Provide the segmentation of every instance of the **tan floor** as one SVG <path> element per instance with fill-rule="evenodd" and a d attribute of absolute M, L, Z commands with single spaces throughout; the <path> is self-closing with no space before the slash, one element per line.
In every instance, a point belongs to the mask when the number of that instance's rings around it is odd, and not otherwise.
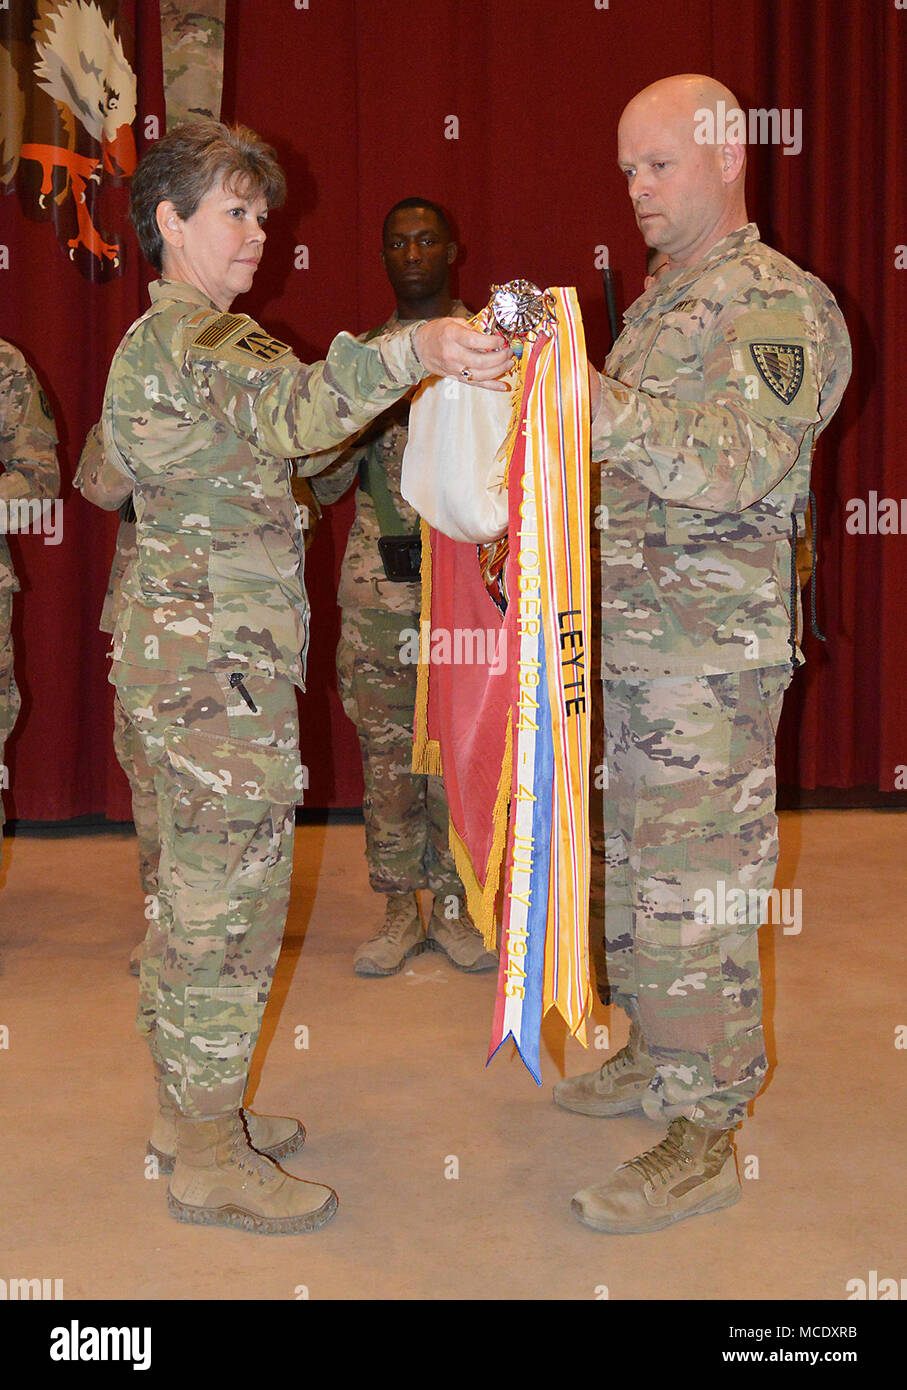
<path fill-rule="evenodd" d="M 289 1170 L 336 1186 L 342 1203 L 335 1221 L 319 1234 L 279 1239 L 179 1225 L 167 1216 L 163 1181 L 144 1178 L 143 1158 L 153 1100 L 149 1065 L 132 1023 L 136 985 L 124 966 L 141 924 L 133 837 L 120 834 L 6 841 L 0 905 L 5 973 L 0 979 L 0 1116 L 0 1278 L 62 1278 L 66 1298 L 293 1299 L 305 1288 L 312 1299 L 597 1298 L 605 1285 L 612 1299 L 843 1299 L 849 1279 L 904 1275 L 904 1044 L 896 1048 L 896 1030 L 907 1025 L 904 998 L 905 817 L 877 812 L 816 812 L 783 816 L 780 884 L 802 889 L 802 933 L 763 928 L 772 1076 L 751 1120 L 737 1136 L 741 1168 L 759 1166 L 736 1207 L 647 1236 L 611 1238 L 581 1228 L 568 1209 L 571 1194 L 660 1137 L 660 1128 L 640 1117 L 596 1121 L 558 1111 L 549 1090 L 561 1073 L 589 1070 L 601 1057 L 545 1025 L 544 1086 L 538 1089 L 510 1050 L 484 1069 L 495 977 L 462 975 L 437 954 L 423 954 L 402 974 L 384 981 L 352 976 L 351 951 L 379 920 L 381 904 L 368 892 L 361 826 L 309 827 L 297 831 L 295 884 L 288 934 L 255 1063 L 254 1107 L 303 1117 L 310 1139 Z M 612 1046 L 626 1040 L 626 1022 L 598 1007 L 593 1024 L 612 1026 Z M 308 1048 L 293 1045 L 301 1024 L 308 1028 Z"/>

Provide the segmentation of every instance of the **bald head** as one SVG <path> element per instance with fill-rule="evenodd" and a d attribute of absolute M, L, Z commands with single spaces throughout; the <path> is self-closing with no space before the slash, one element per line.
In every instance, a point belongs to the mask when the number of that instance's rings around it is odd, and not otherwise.
<path fill-rule="evenodd" d="M 673 265 L 693 264 L 704 257 L 713 244 L 747 222 L 744 187 L 745 147 L 737 139 L 723 138 L 729 124 L 720 118 L 739 108 L 731 90 L 706 75 L 684 74 L 654 82 L 632 99 L 623 112 L 618 126 L 618 161 L 627 178 L 629 195 L 646 244 L 668 254 Z"/>
<path fill-rule="evenodd" d="M 691 131 L 698 113 L 706 109 L 717 115 L 720 102 L 726 112 L 739 106 L 736 97 L 728 88 L 713 78 L 698 74 L 683 74 L 662 79 L 651 84 L 640 92 L 627 104 L 621 117 L 621 121 L 633 115 L 644 114 L 672 122 L 688 123 Z"/>

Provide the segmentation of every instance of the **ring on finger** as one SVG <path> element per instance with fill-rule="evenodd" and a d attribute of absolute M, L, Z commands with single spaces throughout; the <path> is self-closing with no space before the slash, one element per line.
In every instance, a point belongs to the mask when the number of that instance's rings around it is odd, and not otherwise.
<path fill-rule="evenodd" d="M 467 366 L 461 369 L 460 375 L 466 380 L 469 381 L 472 375 L 471 371 Z"/>

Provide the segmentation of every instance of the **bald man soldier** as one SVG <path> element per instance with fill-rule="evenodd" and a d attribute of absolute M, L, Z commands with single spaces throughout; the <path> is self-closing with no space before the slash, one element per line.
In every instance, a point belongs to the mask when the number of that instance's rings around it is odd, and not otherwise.
<path fill-rule="evenodd" d="M 850 373 L 849 336 L 835 300 L 822 283 L 761 242 L 744 204 L 745 150 L 740 143 L 700 141 L 704 113 L 739 109 L 732 93 L 709 77 L 685 74 L 651 84 L 628 104 L 618 125 L 619 162 L 645 243 L 668 257 L 668 265 L 631 307 L 602 375 L 592 372 L 592 459 L 600 462 L 609 525 L 601 532 L 604 717 L 609 782 L 606 803 L 606 950 L 611 993 L 631 1019 L 630 1042 L 597 1071 L 558 1083 L 554 1098 L 562 1108 L 597 1117 L 639 1112 L 668 1124 L 667 1138 L 573 1198 L 573 1211 L 586 1226 L 612 1233 L 644 1232 L 730 1205 L 741 1196 L 731 1137 L 767 1076 L 757 938 L 777 864 L 774 743 L 784 690 L 801 658 L 797 640 L 799 601 L 791 551 L 806 508 L 813 443 L 837 408 Z"/>

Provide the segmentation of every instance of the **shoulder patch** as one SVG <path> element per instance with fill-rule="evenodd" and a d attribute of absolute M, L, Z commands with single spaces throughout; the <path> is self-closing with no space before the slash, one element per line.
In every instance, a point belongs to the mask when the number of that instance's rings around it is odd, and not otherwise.
<path fill-rule="evenodd" d="M 207 348 L 216 348 L 222 343 L 246 320 L 248 316 L 225 313 L 214 320 L 193 339 L 192 345 Z"/>
<path fill-rule="evenodd" d="M 749 349 L 760 375 L 774 395 L 787 405 L 795 399 L 802 383 L 804 374 L 804 350 L 801 344 L 769 342 L 750 342 Z"/>
<path fill-rule="evenodd" d="M 47 422 L 52 426 L 55 424 L 53 414 L 50 405 L 43 389 L 39 385 L 37 393 L 37 398 L 41 412 Z"/>
<path fill-rule="evenodd" d="M 267 362 L 271 362 L 291 351 L 289 345 L 257 328 L 248 332 L 234 342 L 233 347 L 238 350 L 247 353 L 257 360 Z"/>

